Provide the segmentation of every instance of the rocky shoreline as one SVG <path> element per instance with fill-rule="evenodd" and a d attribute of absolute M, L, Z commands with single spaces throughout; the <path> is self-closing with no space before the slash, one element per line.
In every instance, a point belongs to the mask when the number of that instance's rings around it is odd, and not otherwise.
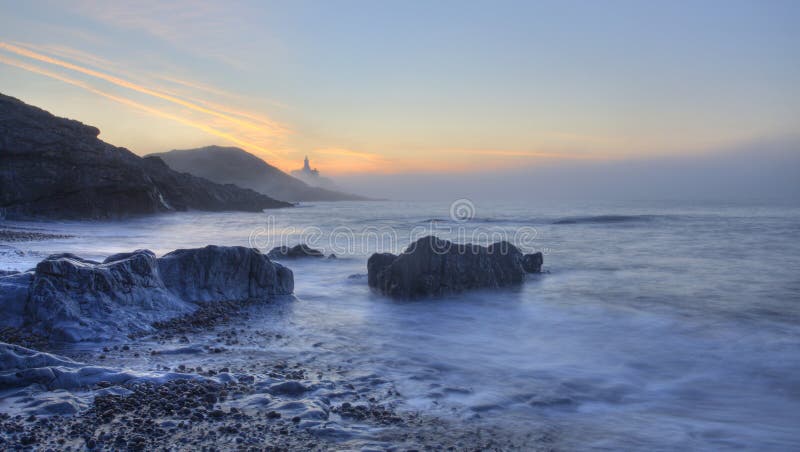
<path fill-rule="evenodd" d="M 204 248 L 177 250 L 158 258 L 147 250 L 116 254 L 99 263 L 68 254 L 53 255 L 40 262 L 34 270 L 0 277 L 0 283 L 10 288 L 0 300 L 7 315 L 0 336 L 0 380 L 0 400 L 5 414 L 0 417 L 0 448 L 15 450 L 34 448 L 45 450 L 120 450 L 230 449 L 241 450 L 518 450 L 547 449 L 551 433 L 530 430 L 523 433 L 464 419 L 448 419 L 411 410 L 391 380 L 346 365 L 318 362 L 314 353 L 285 354 L 304 339 L 271 328 L 271 317 L 293 306 L 293 272 L 252 248 L 208 246 Z M 500 269 L 523 274 L 523 257 L 515 248 L 510 257 L 489 255 L 489 266 L 496 258 L 509 265 Z M 301 247 L 297 257 L 323 256 Z M 325 343 L 314 343 L 310 350 L 319 350 Z M 486 260 L 484 248 L 479 257 Z"/>
<path fill-rule="evenodd" d="M 234 349 L 259 343 L 279 345 L 288 338 L 251 327 L 250 320 L 259 320 L 268 307 L 263 305 L 229 303 L 215 312 L 224 318 L 190 316 L 160 325 L 157 333 L 97 349 L 73 353 L 72 358 L 95 364 L 77 364 L 78 374 L 88 369 L 119 369 L 148 367 L 150 371 L 111 371 L 89 383 L 70 388 L 49 389 L 40 383 L 10 388 L 0 382 L 0 392 L 6 408 L 0 418 L 0 448 L 12 450 L 35 448 L 46 450 L 167 450 L 198 448 L 242 450 L 531 450 L 530 444 L 547 445 L 547 435 L 523 438 L 502 431 L 473 426 L 397 409 L 403 399 L 391 383 L 377 377 L 348 378 L 351 369 L 318 368 L 312 364 L 281 360 L 236 360 Z M 53 357 L 56 361 L 48 364 L 73 365 L 70 358 Z"/>

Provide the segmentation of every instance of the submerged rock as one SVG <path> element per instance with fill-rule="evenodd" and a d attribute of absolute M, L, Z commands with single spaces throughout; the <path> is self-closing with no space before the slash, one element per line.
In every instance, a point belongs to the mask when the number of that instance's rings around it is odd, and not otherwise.
<path fill-rule="evenodd" d="M 278 295 L 287 295 L 293 292 L 294 284 L 292 271 L 281 264 L 273 262 L 256 249 L 243 247 L 224 247 L 211 245 L 204 248 L 176 250 L 157 260 L 162 279 L 169 290 L 180 298 L 194 302 L 202 302 L 228 300 L 263 299 Z"/>
<path fill-rule="evenodd" d="M 284 246 L 279 246 L 272 249 L 267 255 L 272 259 L 291 258 L 310 257 L 324 257 L 324 253 L 322 251 L 311 248 L 305 244 L 299 244 L 292 247 Z"/>
<path fill-rule="evenodd" d="M 176 250 L 159 259 L 150 251 L 142 250 L 110 256 L 102 263 L 84 259 L 71 254 L 52 255 L 39 263 L 35 271 L 0 277 L 0 306 L 4 315 L 0 326 L 19 328 L 57 340 L 75 341 L 105 339 L 125 334 L 153 331 L 153 324 L 194 312 L 200 303 L 242 301 L 291 294 L 293 290 L 293 274 L 288 268 L 273 262 L 256 250 L 242 247 L 209 246 L 197 249 Z"/>
<path fill-rule="evenodd" d="M 507 242 L 499 242 L 486 247 L 469 244 L 457 244 L 431 236 L 427 236 L 413 243 L 402 253 L 398 256 L 388 253 L 377 253 L 372 255 L 368 261 L 368 285 L 386 295 L 402 298 L 411 298 L 429 296 L 439 296 L 473 289 L 488 288 L 497 288 L 519 284 L 523 281 L 526 269 L 523 264 L 524 256 L 516 247 Z"/>

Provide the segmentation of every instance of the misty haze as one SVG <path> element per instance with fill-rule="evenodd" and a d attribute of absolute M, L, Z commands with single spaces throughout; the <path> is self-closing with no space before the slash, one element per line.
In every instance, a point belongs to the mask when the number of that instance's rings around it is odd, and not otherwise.
<path fill-rule="evenodd" d="M 790 1 L 619 2 L 507 1 L 383 2 L 261 1 L 0 2 L 0 426 L 0 450 L 196 450 L 384 451 L 727 450 L 787 451 L 800 449 L 800 5 Z"/>

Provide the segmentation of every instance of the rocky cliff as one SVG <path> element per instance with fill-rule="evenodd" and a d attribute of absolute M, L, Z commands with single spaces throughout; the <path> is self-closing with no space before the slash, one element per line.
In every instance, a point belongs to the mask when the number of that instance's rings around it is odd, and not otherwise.
<path fill-rule="evenodd" d="M 218 211 L 230 210 L 257 211 L 291 205 L 254 191 L 231 185 L 221 185 L 199 177 L 174 171 L 157 158 L 142 158 L 125 149 L 98 140 L 99 129 L 74 120 L 58 117 L 14 98 L 0 94 L 0 217 L 11 219 L 51 218 L 92 219 L 111 218 L 187 209 Z"/>

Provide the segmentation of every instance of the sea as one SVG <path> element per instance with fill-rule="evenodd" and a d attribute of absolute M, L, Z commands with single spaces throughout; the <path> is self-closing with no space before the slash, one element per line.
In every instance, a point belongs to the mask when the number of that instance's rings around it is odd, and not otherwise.
<path fill-rule="evenodd" d="M 400 408 L 474 426 L 499 426 L 517 432 L 536 432 L 536 441 L 550 441 L 554 449 L 653 450 L 800 450 L 800 206 L 717 202 L 481 202 L 463 199 L 449 202 L 407 202 L 395 201 L 312 203 L 260 213 L 176 213 L 116 221 L 72 222 L 5 222 L 2 226 L 73 236 L 51 240 L 0 244 L 0 269 L 26 270 L 51 253 L 66 252 L 97 260 L 114 253 L 146 248 L 158 254 L 211 244 L 254 246 L 267 253 L 274 246 L 304 243 L 337 257 L 283 261 L 295 274 L 295 300 L 271 316 L 254 320 L 289 339 L 258 356 L 290 357 L 391 383 L 401 398 Z M 487 243 L 505 239 L 526 252 L 542 251 L 545 260 L 542 274 L 529 275 L 523 285 L 502 290 L 478 291 L 436 299 L 394 300 L 373 292 L 367 286 L 367 258 L 374 252 L 400 252 L 413 241 L 429 233 L 458 242 Z"/>

